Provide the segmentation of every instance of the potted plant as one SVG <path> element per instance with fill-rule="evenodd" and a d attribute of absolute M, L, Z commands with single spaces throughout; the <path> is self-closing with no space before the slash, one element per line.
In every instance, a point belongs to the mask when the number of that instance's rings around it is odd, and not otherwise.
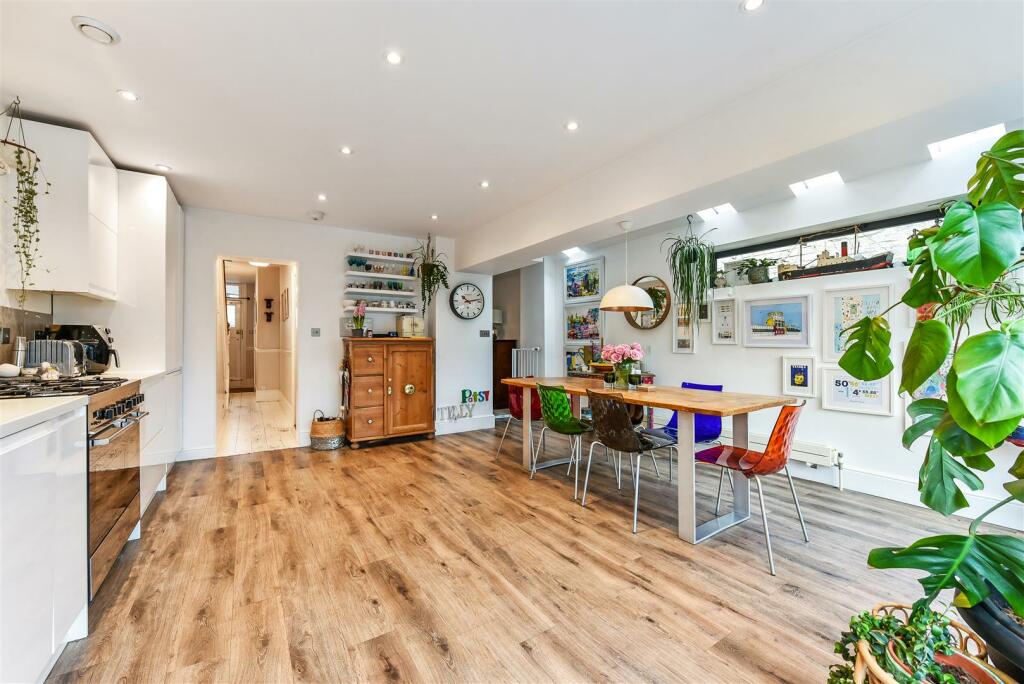
<path fill-rule="evenodd" d="M 947 398 L 915 399 L 907 409 L 913 421 L 902 436 L 906 449 L 923 437 L 928 440 L 918 479 L 922 503 L 945 516 L 969 506 L 962 487 L 978 490 L 985 486 L 978 474 L 996 467 L 990 453 L 1015 434 L 1024 417 L 1024 291 L 1016 277 L 1023 266 L 1024 232 L 1021 215 L 1024 198 L 1024 130 L 1008 132 L 980 157 L 965 198 L 946 205 L 942 223 L 911 236 L 907 247 L 915 254 L 910 286 L 893 308 L 901 304 L 916 308 L 932 305 L 932 318 L 916 321 L 902 364 L 900 391 L 912 394 L 953 355 L 946 383 Z M 872 549 L 867 560 L 873 568 L 906 568 L 927 573 L 919 580 L 926 594 L 915 603 L 907 623 L 920 621 L 943 589 L 955 589 L 954 603 L 990 646 L 998 647 L 1002 666 L 1021 667 L 1019 619 L 1024 616 L 1024 540 L 1018 536 L 981 533 L 980 524 L 995 511 L 1016 500 L 1024 502 L 1024 452 L 1008 470 L 1012 479 L 1004 484 L 1007 495 L 973 520 L 966 535 L 940 535 L 920 539 L 903 548 Z M 877 380 L 893 372 L 889 325 L 884 312 L 852 324 L 846 350 L 838 365 L 861 380 Z M 1006 620 L 974 621 L 972 616 L 1004 603 Z M 877 663 L 894 676 L 900 673 L 888 661 Z"/>
<path fill-rule="evenodd" d="M 662 244 L 664 250 L 665 243 L 669 243 L 667 259 L 672 279 L 673 291 L 682 310 L 697 312 L 708 301 L 707 292 L 711 284 L 712 276 L 715 272 L 715 254 L 714 245 L 703 239 L 712 229 L 697 237 L 692 230 L 692 217 L 687 216 L 688 226 L 686 235 L 666 238 Z M 695 317 L 699 328 L 699 316 Z"/>
<path fill-rule="evenodd" d="M 357 304 L 353 312 L 352 320 L 353 322 L 353 337 L 364 337 L 364 329 L 366 306 L 365 300 L 360 300 Z"/>
<path fill-rule="evenodd" d="M 614 387 L 621 389 L 627 389 L 629 385 L 629 377 L 632 371 L 633 364 L 644 358 L 642 347 L 637 342 L 632 344 L 604 345 L 601 351 L 602 360 L 613 364 L 615 378 Z"/>
<path fill-rule="evenodd" d="M 725 270 L 717 270 L 716 273 L 716 277 L 714 281 L 715 287 L 719 288 L 723 288 L 727 286 L 728 282 L 726 278 Z"/>
<path fill-rule="evenodd" d="M 740 261 L 737 267 L 737 275 L 740 276 L 746 275 L 749 283 L 753 284 L 757 284 L 769 282 L 769 267 L 778 263 L 779 259 L 767 258 L 762 259 L 752 258 L 748 258 Z"/>
<path fill-rule="evenodd" d="M 414 269 L 419 272 L 422 301 L 422 311 L 424 316 L 429 305 L 440 287 L 449 288 L 448 276 L 449 272 L 448 267 L 440 258 L 446 255 L 437 253 L 433 245 L 432 236 L 428 233 L 427 241 L 419 243 L 421 244 L 414 253 Z"/>

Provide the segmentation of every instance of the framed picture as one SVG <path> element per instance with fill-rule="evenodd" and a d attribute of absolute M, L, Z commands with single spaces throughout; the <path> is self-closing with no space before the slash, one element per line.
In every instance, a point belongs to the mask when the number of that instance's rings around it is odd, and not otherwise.
<path fill-rule="evenodd" d="M 711 304 L 712 303 L 708 302 L 699 306 L 699 321 L 703 323 L 704 322 L 710 322 L 711 312 L 710 314 L 711 309 L 710 308 Z"/>
<path fill-rule="evenodd" d="M 672 327 L 673 331 L 672 348 L 672 353 L 680 353 L 691 354 L 695 353 L 696 339 L 694 332 L 695 322 L 691 320 L 685 306 L 681 305 L 675 305 L 673 309 Z"/>
<path fill-rule="evenodd" d="M 737 344 L 736 323 L 736 299 L 723 299 L 710 302 L 711 312 L 711 340 L 713 344 L 733 345 Z"/>
<path fill-rule="evenodd" d="M 809 398 L 815 396 L 814 386 L 815 370 L 815 359 L 811 356 L 783 356 L 782 361 L 782 394 Z"/>
<path fill-rule="evenodd" d="M 822 308 L 823 350 L 822 359 L 827 362 L 837 362 L 843 355 L 849 334 L 842 331 L 866 316 L 876 316 L 889 309 L 893 296 L 893 289 L 891 284 L 858 288 L 832 289 L 825 291 Z"/>
<path fill-rule="evenodd" d="M 758 299 L 744 301 L 744 317 L 743 321 L 744 345 L 750 347 L 790 347 L 801 348 L 810 346 L 810 334 L 811 320 L 810 316 L 811 298 L 809 294 L 800 296 Z"/>
<path fill-rule="evenodd" d="M 290 309 L 289 294 L 289 288 L 285 288 L 281 295 L 281 317 L 282 321 L 288 320 L 289 316 Z"/>
<path fill-rule="evenodd" d="M 584 356 L 582 348 L 572 348 L 568 347 L 564 349 L 565 361 L 565 368 L 566 372 L 583 371 L 585 368 Z"/>
<path fill-rule="evenodd" d="M 892 415 L 892 374 L 885 378 L 872 381 L 858 380 L 839 367 L 823 367 L 821 373 L 821 386 L 822 408 L 828 410 L 879 415 Z"/>
<path fill-rule="evenodd" d="M 588 305 L 569 307 L 564 308 L 564 326 L 566 342 L 573 344 L 581 344 L 601 339 L 600 323 L 601 319 L 601 311 L 596 304 L 592 306 Z"/>
<path fill-rule="evenodd" d="M 603 256 L 565 265 L 564 270 L 563 287 L 565 305 L 587 302 L 599 301 L 603 294 L 604 260 Z"/>

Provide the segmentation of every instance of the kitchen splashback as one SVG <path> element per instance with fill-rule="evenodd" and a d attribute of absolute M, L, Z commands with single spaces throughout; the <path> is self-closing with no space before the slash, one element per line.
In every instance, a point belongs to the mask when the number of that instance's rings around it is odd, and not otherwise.
<path fill-rule="evenodd" d="M 0 336 L 0 363 L 12 363 L 14 343 L 17 336 L 24 336 L 28 340 L 33 340 L 36 330 L 41 330 L 52 324 L 52 314 L 32 311 L 25 311 L 18 308 L 0 306 L 0 330 L 10 328 L 10 338 L 9 343 L 5 344 Z"/>

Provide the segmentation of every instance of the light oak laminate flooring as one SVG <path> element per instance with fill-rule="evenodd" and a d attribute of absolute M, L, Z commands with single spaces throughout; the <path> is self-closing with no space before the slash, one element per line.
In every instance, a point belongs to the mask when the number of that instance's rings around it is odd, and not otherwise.
<path fill-rule="evenodd" d="M 295 447 L 298 443 L 291 407 L 275 392 L 240 392 L 229 394 L 218 419 L 217 456 L 226 456 Z"/>
<path fill-rule="evenodd" d="M 821 682 L 834 657 L 831 645 L 852 614 L 884 599 L 909 602 L 920 592 L 910 573 L 868 570 L 864 556 L 873 546 L 909 543 L 915 536 L 966 529 L 966 522 L 894 502 L 797 481 L 812 541 L 804 544 L 783 477 L 766 478 L 778 577 L 768 575 L 760 520 L 756 517 L 697 547 L 675 537 L 675 486 L 655 477 L 647 460 L 641 482 L 640 532 L 630 534 L 631 489 L 617 490 L 609 465 L 596 454 L 587 509 L 572 501 L 572 483 L 562 467 L 541 471 L 533 482 L 519 467 L 518 429 L 512 429 L 499 462 L 492 461 L 500 432 L 484 431 L 413 442 L 326 453 L 288 449 L 177 464 L 144 520 L 142 540 L 129 543 L 92 606 L 90 637 L 69 645 L 51 674 L 51 681 L 142 682 L 580 682 L 584 681 Z M 700 517 L 712 514 L 718 471 L 699 467 Z M 553 438 L 548 454 L 567 447 Z"/>

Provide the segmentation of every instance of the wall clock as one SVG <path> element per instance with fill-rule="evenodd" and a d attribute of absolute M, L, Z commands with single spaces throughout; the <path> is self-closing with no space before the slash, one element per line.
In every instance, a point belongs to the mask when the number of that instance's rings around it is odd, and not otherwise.
<path fill-rule="evenodd" d="M 476 319 L 483 311 L 485 305 L 483 291 L 473 283 L 463 283 L 456 286 L 450 293 L 450 305 L 453 313 L 460 318 L 466 320 Z"/>

